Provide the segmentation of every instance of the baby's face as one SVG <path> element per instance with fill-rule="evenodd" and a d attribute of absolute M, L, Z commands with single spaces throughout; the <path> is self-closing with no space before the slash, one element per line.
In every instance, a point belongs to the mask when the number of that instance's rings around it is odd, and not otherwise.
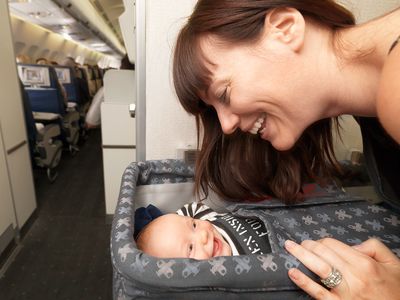
<path fill-rule="evenodd" d="M 166 214 L 154 220 L 149 226 L 144 245 L 143 251 L 150 255 L 162 258 L 192 258 L 200 260 L 207 259 L 218 256 L 229 256 L 233 254 L 229 245 L 223 238 L 210 222 L 191 218 L 174 214 Z"/>

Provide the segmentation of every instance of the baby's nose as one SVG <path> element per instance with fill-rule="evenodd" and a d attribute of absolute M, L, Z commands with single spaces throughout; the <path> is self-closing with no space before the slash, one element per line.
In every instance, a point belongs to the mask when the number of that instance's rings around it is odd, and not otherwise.
<path fill-rule="evenodd" d="M 199 233 L 200 237 L 199 237 L 201 244 L 207 244 L 208 240 L 208 230 L 204 228 L 202 229 L 201 229 Z"/>

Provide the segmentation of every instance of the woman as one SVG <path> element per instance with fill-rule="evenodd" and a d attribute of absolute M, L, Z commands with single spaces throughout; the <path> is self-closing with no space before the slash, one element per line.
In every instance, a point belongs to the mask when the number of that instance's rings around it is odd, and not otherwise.
<path fill-rule="evenodd" d="M 331 129 L 332 123 L 338 128 L 337 117 L 342 114 L 351 114 L 357 117 L 362 129 L 365 154 L 372 179 L 383 198 L 392 205 L 399 207 L 400 189 L 395 176 L 399 169 L 400 118 L 396 118 L 400 110 L 400 91 L 396 75 L 400 73 L 400 46 L 396 47 L 400 24 L 400 9 L 363 25 L 355 26 L 352 14 L 331 0 L 254 1 L 248 0 L 200 0 L 188 21 L 179 34 L 175 51 L 173 75 L 176 92 L 185 109 L 196 116 L 199 134 L 203 136 L 196 171 L 196 189 L 207 192 L 208 186 L 222 196 L 235 199 L 255 199 L 264 197 L 271 193 L 289 203 L 301 200 L 301 185 L 306 181 L 329 177 L 338 166 L 333 153 Z M 289 275 L 295 283 L 312 296 L 319 299 L 396 298 L 400 293 L 400 261 L 381 243 L 373 239 L 353 248 L 331 239 L 308 241 L 299 245 L 287 241 L 287 249 L 324 280 L 325 287 L 316 283 L 297 270 L 290 270 Z M 390 138 L 374 117 L 379 117 Z"/>

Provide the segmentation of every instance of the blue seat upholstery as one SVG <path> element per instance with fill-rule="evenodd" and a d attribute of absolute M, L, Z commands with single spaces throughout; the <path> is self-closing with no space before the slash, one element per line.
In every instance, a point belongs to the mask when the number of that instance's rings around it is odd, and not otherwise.
<path fill-rule="evenodd" d="M 63 98 L 56 73 L 52 66 L 44 65 L 22 64 L 18 64 L 18 69 L 21 80 L 25 86 L 28 93 L 32 108 L 33 111 L 50 112 L 59 114 L 63 117 L 66 112 Z"/>
<path fill-rule="evenodd" d="M 81 102 L 79 96 L 78 88 L 78 84 L 74 69 L 70 67 L 66 66 L 56 66 L 55 69 L 57 75 L 60 82 L 64 87 L 66 91 L 67 95 L 68 101 L 71 102 L 79 104 Z"/>
<path fill-rule="evenodd" d="M 33 166 L 43 167 L 47 169 L 47 175 L 50 181 L 53 182 L 57 176 L 55 169 L 58 165 L 62 154 L 62 142 L 57 138 L 61 133 L 60 124 L 37 124 L 35 121 L 28 92 L 23 87 L 22 81 L 20 85 L 25 119 L 27 131 L 31 161 Z M 37 130 L 39 126 L 41 130 Z"/>
<path fill-rule="evenodd" d="M 57 120 L 61 128 L 62 134 L 61 134 L 64 144 L 69 146 L 72 152 L 78 150 L 77 145 L 79 137 L 79 122 L 80 116 L 78 111 L 72 110 L 67 110 L 67 104 L 64 99 L 60 82 L 59 82 L 57 74 L 53 66 L 45 65 L 18 64 L 18 72 L 28 94 L 32 110 L 36 112 L 46 112 L 58 114 L 63 118 Z"/>
<path fill-rule="evenodd" d="M 57 90 L 54 88 L 39 89 L 35 88 L 24 88 L 28 94 L 32 110 L 32 111 L 43 112 L 49 112 L 59 114 L 63 117 L 65 114 L 64 103 L 59 101 L 57 94 Z"/>

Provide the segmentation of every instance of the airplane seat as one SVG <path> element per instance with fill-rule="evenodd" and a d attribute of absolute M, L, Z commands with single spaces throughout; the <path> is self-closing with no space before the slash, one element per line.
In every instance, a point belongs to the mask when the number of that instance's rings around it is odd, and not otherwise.
<path fill-rule="evenodd" d="M 89 107 L 91 98 L 89 94 L 88 85 L 85 79 L 86 77 L 84 73 L 80 67 L 74 65 L 74 66 L 67 65 L 62 67 L 70 69 L 71 77 L 73 80 L 73 84 L 69 88 L 70 90 L 74 89 L 76 101 L 72 102 L 72 101 L 68 103 L 68 110 L 77 110 L 79 114 L 79 123 L 78 121 L 80 131 L 78 139 L 85 140 L 87 139 L 87 134 L 85 126 L 85 117 Z M 75 103 L 75 109 L 73 106 Z"/>
<path fill-rule="evenodd" d="M 67 95 L 68 102 L 68 106 L 71 106 L 73 102 L 74 103 L 79 106 L 80 100 L 78 96 L 78 84 L 76 78 L 75 73 L 73 68 L 68 66 L 61 66 L 57 65 L 59 66 L 54 67 L 59 81 L 64 87 L 66 91 Z"/>
<path fill-rule="evenodd" d="M 78 151 L 79 149 L 77 145 L 79 140 L 80 128 L 80 113 L 71 106 L 64 106 L 63 124 L 65 135 L 66 133 L 66 139 L 69 144 L 70 151 L 74 154 L 74 151 Z M 65 103 L 62 95 L 59 81 L 56 70 L 53 66 L 48 66 L 49 70 L 50 80 L 51 87 L 56 89 L 57 93 L 57 97 L 59 98 L 59 102 Z"/>
<path fill-rule="evenodd" d="M 86 64 L 83 67 L 84 73 L 86 73 L 88 85 L 89 91 L 90 96 L 93 97 L 97 91 L 96 86 L 95 80 L 92 68 L 90 65 Z"/>
<path fill-rule="evenodd" d="M 73 122 L 78 124 L 80 133 L 78 135 L 74 127 L 74 136 L 72 139 L 74 144 L 78 143 L 79 137 L 84 136 L 83 129 L 83 124 L 81 112 L 82 103 L 81 94 L 79 90 L 79 85 L 77 77 L 75 72 L 75 68 L 70 66 L 59 66 L 61 65 L 55 67 L 56 74 L 60 83 L 64 86 L 67 94 L 68 102 L 66 110 L 68 112 L 73 112 L 77 111 L 79 115 L 79 120 L 80 121 L 76 122 L 76 113 L 74 113 L 74 118 Z M 69 118 L 67 115 L 67 119 Z"/>
<path fill-rule="evenodd" d="M 44 116 L 45 123 L 57 122 L 60 126 L 61 130 L 61 137 L 65 146 L 67 146 L 72 154 L 79 150 L 77 146 L 80 131 L 79 122 L 80 117 L 79 112 L 67 110 L 66 105 L 57 76 L 56 72 L 53 66 L 45 65 L 18 64 L 18 71 L 21 79 L 25 86 L 25 89 L 28 94 L 32 110 L 36 113 L 53 113 L 59 115 L 61 118 L 57 118 Z"/>
<path fill-rule="evenodd" d="M 23 100 L 23 106 L 28 138 L 32 165 L 47 169 L 47 175 L 50 182 L 54 182 L 58 174 L 57 173 L 56 168 L 61 160 L 62 150 L 62 143 L 60 139 L 58 139 L 61 133 L 60 127 L 58 124 L 52 123 L 46 125 L 42 123 L 35 123 L 28 95 L 23 86 L 22 82 L 20 82 L 21 93 Z"/>
<path fill-rule="evenodd" d="M 89 76 L 90 83 L 92 90 L 93 96 L 94 96 L 98 89 L 95 76 L 94 69 L 91 65 L 86 65 L 86 69 L 88 73 L 88 78 Z"/>
<path fill-rule="evenodd" d="M 95 78 L 97 89 L 97 90 L 101 88 L 103 85 L 102 77 L 101 76 L 99 67 L 97 65 L 93 67 L 94 69 Z"/>
<path fill-rule="evenodd" d="M 83 124 L 87 112 L 90 106 L 90 103 L 92 98 L 89 91 L 89 86 L 87 74 L 84 68 L 80 67 L 76 69 L 76 75 L 79 88 L 79 94 L 81 101 L 82 99 L 80 110 L 81 120 L 83 120 Z"/>

